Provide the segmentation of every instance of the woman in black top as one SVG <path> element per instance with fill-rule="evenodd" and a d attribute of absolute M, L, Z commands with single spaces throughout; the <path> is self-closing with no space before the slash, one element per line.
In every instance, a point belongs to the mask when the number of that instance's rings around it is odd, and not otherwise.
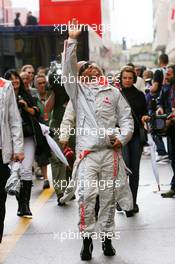
<path fill-rule="evenodd" d="M 18 210 L 17 215 L 26 217 L 31 219 L 32 215 L 29 205 L 32 183 L 32 166 L 34 159 L 36 147 L 36 143 L 34 139 L 35 133 L 32 120 L 32 116 L 38 117 L 39 113 L 39 110 L 34 101 L 31 95 L 25 90 L 24 85 L 21 78 L 16 70 L 10 69 L 5 74 L 5 79 L 11 80 L 13 85 L 16 97 L 19 110 L 21 115 L 22 123 L 24 138 L 24 159 L 21 164 L 20 172 L 21 182 L 19 197 L 17 197 L 19 207 Z"/>
<path fill-rule="evenodd" d="M 139 181 L 139 173 L 140 163 L 143 147 L 143 146 L 140 140 L 140 126 L 145 122 L 149 120 L 149 118 L 147 115 L 147 108 L 144 93 L 135 88 L 133 84 L 135 83 L 136 79 L 136 75 L 134 71 L 131 67 L 125 67 L 121 72 L 120 81 L 121 87 L 121 91 L 125 99 L 126 99 L 132 110 L 134 122 L 134 131 L 132 139 L 128 143 L 127 145 L 123 147 L 123 156 L 127 166 L 133 173 L 129 176 L 129 182 L 133 198 L 134 207 L 132 212 L 130 216 L 131 216 L 135 213 L 139 212 L 139 208 L 137 204 L 137 196 Z"/>

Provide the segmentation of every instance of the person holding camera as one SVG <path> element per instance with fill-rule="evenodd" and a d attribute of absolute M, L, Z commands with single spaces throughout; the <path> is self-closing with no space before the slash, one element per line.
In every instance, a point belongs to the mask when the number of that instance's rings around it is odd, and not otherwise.
<path fill-rule="evenodd" d="M 34 101 L 32 97 L 25 89 L 21 78 L 16 70 L 11 69 L 6 72 L 4 77 L 12 82 L 12 83 L 16 97 L 18 107 L 22 120 L 22 124 L 24 139 L 24 153 L 25 157 L 22 162 L 20 170 L 21 184 L 20 188 L 19 197 L 17 197 L 18 203 L 18 208 L 17 215 L 29 218 L 32 218 L 32 215 L 29 204 L 31 195 L 32 181 L 32 166 L 34 159 L 36 146 L 34 138 L 35 136 L 33 125 L 31 117 L 39 115 L 39 110 Z"/>
<path fill-rule="evenodd" d="M 165 82 L 162 88 L 159 99 L 157 113 L 158 115 L 167 114 L 167 119 L 166 123 L 167 127 L 168 150 L 170 156 L 172 169 L 173 171 L 173 176 L 171 182 L 171 187 L 169 191 L 165 193 L 160 194 L 164 198 L 172 198 L 175 194 L 175 123 L 173 119 L 173 115 L 175 111 L 175 65 L 171 65 L 167 67 L 167 68 L 165 76 Z"/>
<path fill-rule="evenodd" d="M 5 186 L 9 176 L 10 176 L 10 170 L 8 166 L 11 160 L 18 161 L 22 162 L 24 158 L 23 136 L 21 119 L 15 98 L 13 87 L 9 81 L 2 78 L 0 78 L 0 242 L 1 244 L 3 234 L 5 214 L 5 205 L 7 196 L 7 192 L 5 190 Z"/>
<path fill-rule="evenodd" d="M 167 66 L 169 62 L 169 59 L 167 54 L 161 54 L 158 59 L 159 68 L 158 68 L 154 71 L 152 84 L 151 91 L 152 94 L 160 93 L 164 84 L 165 77 L 166 71 Z M 163 140 L 161 136 L 156 136 L 156 134 L 153 138 L 156 144 L 157 151 L 158 155 L 156 159 L 157 163 L 162 164 L 167 164 L 169 161 L 165 146 Z M 158 99 L 159 95 L 158 95 L 156 100 Z"/>
<path fill-rule="evenodd" d="M 150 85 L 149 90 L 145 95 L 147 105 L 148 113 L 151 118 L 150 120 L 151 134 L 156 145 L 156 150 L 158 155 L 156 159 L 157 163 L 160 164 L 167 164 L 169 161 L 168 156 L 163 139 L 161 134 L 160 131 L 156 130 L 156 124 L 160 123 L 160 122 L 156 114 L 157 106 L 157 102 L 159 99 L 160 92 L 161 92 L 162 85 L 161 83 L 158 85 Z"/>

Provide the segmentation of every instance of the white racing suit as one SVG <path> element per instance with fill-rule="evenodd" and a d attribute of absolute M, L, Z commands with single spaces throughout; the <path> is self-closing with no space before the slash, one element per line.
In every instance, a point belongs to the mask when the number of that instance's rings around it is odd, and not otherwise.
<path fill-rule="evenodd" d="M 65 44 L 65 48 L 63 56 L 63 75 L 65 88 L 72 102 L 76 116 L 76 139 L 77 165 L 74 171 L 78 184 L 80 218 L 79 225 L 80 232 L 90 235 L 94 231 L 95 221 L 95 206 L 96 196 L 99 191 L 100 199 L 100 210 L 98 220 L 100 224 L 100 231 L 104 233 L 113 233 L 115 209 L 116 185 L 119 169 L 119 158 L 118 151 L 112 147 L 108 133 L 115 135 L 116 128 L 116 124 L 119 124 L 120 132 L 117 136 L 122 145 L 126 144 L 132 136 L 133 130 L 133 121 L 130 108 L 125 100 L 119 91 L 106 83 L 102 85 L 98 82 L 79 82 L 77 79 L 77 61 L 76 54 L 77 40 L 69 39 Z M 99 187 L 103 184 L 102 188 Z"/>

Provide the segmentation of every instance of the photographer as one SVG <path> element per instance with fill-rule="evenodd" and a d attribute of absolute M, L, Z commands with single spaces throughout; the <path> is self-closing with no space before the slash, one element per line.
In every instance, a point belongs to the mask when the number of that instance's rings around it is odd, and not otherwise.
<path fill-rule="evenodd" d="M 145 96 L 147 105 L 148 113 L 151 117 L 150 122 L 152 130 L 152 134 L 151 132 L 154 141 L 156 145 L 156 150 L 158 154 L 156 161 L 160 164 L 167 164 L 169 160 L 168 161 L 168 156 L 166 150 L 163 140 L 162 135 L 156 131 L 155 126 L 155 122 L 159 122 L 156 120 L 158 120 L 156 114 L 157 106 L 157 102 L 160 94 L 161 88 L 163 86 L 159 85 L 153 86 L 151 85 Z"/>
<path fill-rule="evenodd" d="M 167 133 L 169 152 L 171 160 L 171 164 L 173 172 L 173 176 L 171 182 L 171 187 L 169 191 L 165 193 L 160 194 L 164 198 L 170 198 L 174 196 L 175 196 L 175 135 L 175 124 L 172 118 L 170 117 L 174 116 L 171 114 L 174 112 L 175 108 L 175 65 L 172 65 L 167 67 L 165 78 L 165 83 L 162 88 L 159 100 L 159 107 L 157 110 L 157 114 L 166 114 L 168 115 L 167 122 Z"/>
<path fill-rule="evenodd" d="M 52 112 L 50 122 L 50 127 L 53 129 L 54 133 L 54 137 L 55 141 L 59 144 L 59 130 L 63 115 L 64 115 L 65 109 L 69 99 L 68 95 L 67 95 L 64 87 L 61 83 L 61 72 L 56 69 L 53 70 L 55 71 L 50 72 L 49 77 L 49 88 L 51 89 L 51 93 L 45 105 L 45 112 L 50 113 Z M 62 189 L 61 188 L 59 183 L 66 180 L 66 168 L 64 164 L 60 162 L 60 161 L 53 153 L 50 160 L 51 164 L 52 174 L 54 188 L 57 196 L 57 201 L 59 206 L 61 206 L 60 199 L 63 195 L 64 190 Z"/>

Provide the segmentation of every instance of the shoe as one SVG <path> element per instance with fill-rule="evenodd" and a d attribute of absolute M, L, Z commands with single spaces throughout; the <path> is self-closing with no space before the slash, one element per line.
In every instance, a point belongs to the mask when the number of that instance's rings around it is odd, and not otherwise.
<path fill-rule="evenodd" d="M 90 237 L 87 237 L 83 238 L 83 244 L 80 254 L 81 260 L 86 261 L 90 260 L 92 259 L 92 255 L 93 247 L 92 239 L 91 237 L 89 238 Z"/>
<path fill-rule="evenodd" d="M 39 174 L 35 174 L 36 179 L 39 180 L 43 180 L 45 178 L 43 176 Z"/>
<path fill-rule="evenodd" d="M 158 161 L 157 164 L 160 165 L 164 165 L 169 164 L 169 161 L 167 159 L 166 161 L 162 160 L 163 161 Z"/>
<path fill-rule="evenodd" d="M 129 217 L 133 217 L 134 215 L 134 211 L 132 210 L 128 211 L 125 211 L 126 216 Z"/>
<path fill-rule="evenodd" d="M 127 211 L 125 211 L 127 217 L 131 217 L 135 215 L 135 214 L 139 212 L 139 208 L 137 204 L 135 204 L 133 210 Z"/>
<path fill-rule="evenodd" d="M 173 198 L 171 197 L 175 196 L 175 189 L 170 189 L 168 192 L 164 193 L 163 193 L 160 195 L 164 198 Z"/>
<path fill-rule="evenodd" d="M 116 206 L 116 210 L 119 212 L 122 212 L 123 211 L 119 204 L 117 202 Z"/>
<path fill-rule="evenodd" d="M 138 213 L 139 212 L 139 208 L 137 204 L 135 204 L 133 210 L 134 213 Z"/>
<path fill-rule="evenodd" d="M 76 198 L 75 194 L 71 199 L 71 200 L 75 200 Z"/>
<path fill-rule="evenodd" d="M 59 199 L 60 201 L 59 202 L 63 204 L 64 203 L 65 205 L 65 203 L 70 201 L 74 195 L 74 190 L 69 191 L 71 192 L 65 193 L 65 191 L 63 195 L 62 193 L 62 195 Z"/>
<path fill-rule="evenodd" d="M 21 217 L 22 215 L 23 217 L 23 214 L 21 210 L 21 205 L 18 200 L 18 207 L 17 212 L 17 216 Z"/>
<path fill-rule="evenodd" d="M 116 250 L 113 248 L 112 243 L 110 238 L 105 237 L 104 241 L 102 243 L 102 249 L 105 256 L 114 256 L 116 254 Z"/>
<path fill-rule="evenodd" d="M 167 162 L 168 164 L 169 160 L 169 159 L 168 155 L 158 155 L 156 159 L 157 164 L 158 163 L 164 161 L 162 162 Z"/>
<path fill-rule="evenodd" d="M 29 202 L 30 204 L 31 191 L 32 185 L 32 181 L 27 181 L 21 180 L 21 184 L 19 196 L 19 206 L 17 214 L 18 216 L 22 216 L 26 218 L 32 218 L 32 214 L 31 212 Z"/>
<path fill-rule="evenodd" d="M 51 187 L 50 186 L 49 180 L 44 180 L 43 187 L 43 189 L 47 189 Z"/>
<path fill-rule="evenodd" d="M 57 205 L 60 206 L 65 206 L 67 204 L 65 202 L 61 202 L 60 200 L 63 195 L 64 194 L 62 194 L 58 196 L 57 199 Z"/>
<path fill-rule="evenodd" d="M 170 160 L 161 160 L 156 163 L 159 165 L 165 165 L 170 163 Z"/>

